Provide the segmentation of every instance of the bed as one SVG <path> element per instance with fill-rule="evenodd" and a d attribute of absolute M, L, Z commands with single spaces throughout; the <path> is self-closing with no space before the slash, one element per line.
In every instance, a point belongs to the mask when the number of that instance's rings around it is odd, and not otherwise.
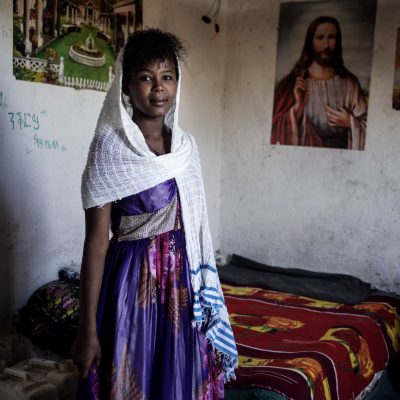
<path fill-rule="evenodd" d="M 319 273 L 301 270 L 266 266 L 233 254 L 230 263 L 218 269 L 239 353 L 239 365 L 237 380 L 226 385 L 225 400 L 355 400 L 391 400 L 400 399 L 400 365 L 399 350 L 400 328 L 399 312 L 400 308 L 400 297 L 389 293 L 373 290 L 369 284 L 349 275 Z M 50 282 L 36 290 L 20 314 L 20 331 L 31 338 L 38 346 L 68 357 L 75 334 L 79 310 L 79 273 L 64 268 L 59 272 L 60 280 Z"/>
<path fill-rule="evenodd" d="M 301 270 L 266 266 L 239 256 L 234 255 L 228 265 L 221 267 L 219 272 L 239 354 L 239 367 L 236 381 L 229 384 L 226 389 L 226 400 L 268 399 L 275 400 L 291 399 L 300 400 L 400 399 L 394 376 L 399 376 L 400 301 L 398 296 L 372 289 L 369 284 L 349 275 L 319 273 Z"/>

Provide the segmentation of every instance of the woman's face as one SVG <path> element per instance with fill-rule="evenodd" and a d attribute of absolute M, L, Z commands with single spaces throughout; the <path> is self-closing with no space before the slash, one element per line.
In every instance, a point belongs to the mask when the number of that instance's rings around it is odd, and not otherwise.
<path fill-rule="evenodd" d="M 152 119 L 157 118 L 164 117 L 173 105 L 176 96 L 177 88 L 177 81 L 174 63 L 167 59 L 161 62 L 158 61 L 145 65 L 138 70 L 134 71 L 131 75 L 125 90 L 125 93 L 130 96 L 134 110 L 134 119 L 139 117 Z"/>

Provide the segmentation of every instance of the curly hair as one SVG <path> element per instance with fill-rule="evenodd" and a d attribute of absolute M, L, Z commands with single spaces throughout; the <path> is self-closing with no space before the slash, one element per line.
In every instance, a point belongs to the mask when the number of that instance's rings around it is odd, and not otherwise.
<path fill-rule="evenodd" d="M 123 87 L 127 85 L 132 72 L 137 71 L 147 64 L 155 62 L 162 62 L 166 60 L 172 61 L 175 67 L 176 78 L 179 79 L 178 59 L 182 61 L 187 52 L 181 40 L 171 33 L 162 31 L 158 29 L 144 29 L 146 30 L 137 31 L 129 37 L 125 46 L 123 61 L 123 72 L 122 81 Z"/>

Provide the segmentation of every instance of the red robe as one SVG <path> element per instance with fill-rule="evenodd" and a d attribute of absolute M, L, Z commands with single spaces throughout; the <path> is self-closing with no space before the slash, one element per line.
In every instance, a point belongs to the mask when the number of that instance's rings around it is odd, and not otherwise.
<path fill-rule="evenodd" d="M 295 117 L 293 108 L 295 101 L 293 92 L 296 78 L 294 74 L 290 74 L 280 82 L 275 92 L 274 103 L 274 108 L 271 139 L 271 144 L 300 145 L 305 146 L 324 147 L 324 143 L 310 119 L 304 111 L 301 122 L 297 122 Z M 348 131 L 348 139 L 347 148 L 354 149 L 363 150 L 365 145 L 365 128 L 366 122 L 367 104 L 358 80 L 352 75 L 340 79 L 346 80 L 346 90 L 344 107 L 349 111 L 351 126 Z"/>

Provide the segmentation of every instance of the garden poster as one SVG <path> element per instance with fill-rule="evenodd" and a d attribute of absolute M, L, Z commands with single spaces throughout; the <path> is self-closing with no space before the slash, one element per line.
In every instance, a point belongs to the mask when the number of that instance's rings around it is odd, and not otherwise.
<path fill-rule="evenodd" d="M 76 88 L 107 91 L 114 76 L 114 66 L 117 54 L 126 41 L 129 35 L 135 31 L 142 28 L 142 0 L 13 0 L 13 73 L 18 80 L 59 85 Z"/>

